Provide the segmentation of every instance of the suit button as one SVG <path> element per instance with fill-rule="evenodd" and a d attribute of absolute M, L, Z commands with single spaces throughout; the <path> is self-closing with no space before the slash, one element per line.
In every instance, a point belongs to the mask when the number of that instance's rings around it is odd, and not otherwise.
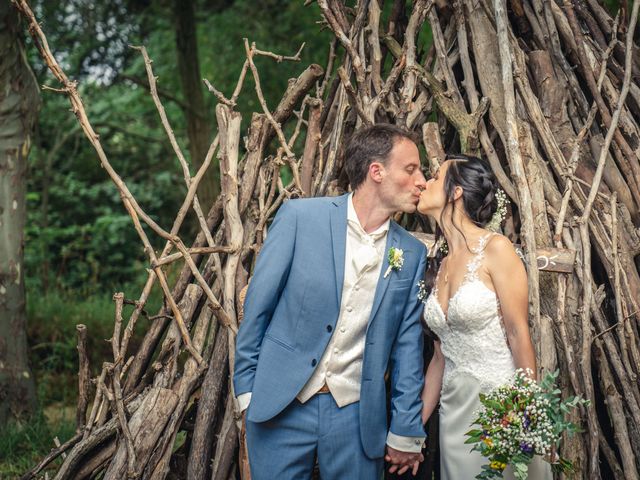
<path fill-rule="evenodd" d="M 326 328 L 328 333 L 332 332 L 333 328 L 331 325 L 327 325 Z"/>
<path fill-rule="evenodd" d="M 316 358 L 315 360 L 314 358 L 311 362 L 311 364 L 314 368 L 316 366 L 317 362 Z"/>

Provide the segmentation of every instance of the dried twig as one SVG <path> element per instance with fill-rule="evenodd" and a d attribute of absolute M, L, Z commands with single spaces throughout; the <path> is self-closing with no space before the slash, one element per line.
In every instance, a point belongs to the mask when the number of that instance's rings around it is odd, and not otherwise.
<path fill-rule="evenodd" d="M 254 49 L 254 54 L 269 57 L 274 59 L 278 62 L 286 61 L 293 61 L 298 62 L 301 60 L 300 56 L 305 45 L 304 41 L 294 56 L 286 56 L 275 54 L 271 52 L 267 51 L 263 51 L 258 49 Z"/>
<path fill-rule="evenodd" d="M 294 157 L 295 155 L 290 149 L 282 131 L 282 129 L 279 123 L 275 121 L 267 105 L 262 92 L 258 71 L 253 61 L 253 56 L 255 53 L 255 43 L 252 43 L 250 48 L 248 39 L 244 38 L 244 43 L 248 64 L 253 74 L 257 96 L 265 114 L 269 120 L 277 135 L 281 145 L 288 157 Z"/>
<path fill-rule="evenodd" d="M 76 433 L 81 433 L 84 429 L 86 421 L 86 416 L 89 399 L 90 381 L 89 359 L 87 349 L 87 330 L 86 326 L 82 324 L 77 324 L 76 328 L 78 339 L 78 345 L 77 345 L 79 360 L 79 370 L 78 375 L 79 391 L 76 416 Z"/>
<path fill-rule="evenodd" d="M 120 292 L 113 295 L 115 303 L 115 314 L 114 331 L 111 339 L 114 361 L 112 378 L 113 400 L 121 430 L 125 438 L 127 449 L 128 477 L 133 478 L 137 475 L 136 470 L 136 457 L 133 440 L 126 416 L 120 382 L 120 376 L 122 367 L 121 363 L 120 340 L 124 294 Z"/>
<path fill-rule="evenodd" d="M 33 468 L 21 476 L 19 480 L 30 480 L 34 478 L 45 468 L 54 460 L 82 440 L 82 433 L 77 433 L 63 444 L 51 450 L 51 452 L 46 456 Z"/>

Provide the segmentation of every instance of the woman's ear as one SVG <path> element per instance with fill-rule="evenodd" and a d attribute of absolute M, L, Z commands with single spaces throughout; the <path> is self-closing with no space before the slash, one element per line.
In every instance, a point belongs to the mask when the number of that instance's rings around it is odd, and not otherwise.
<path fill-rule="evenodd" d="M 454 189 L 453 196 L 453 200 L 455 201 L 461 198 L 463 193 L 463 191 L 462 187 L 458 186 L 455 186 Z"/>

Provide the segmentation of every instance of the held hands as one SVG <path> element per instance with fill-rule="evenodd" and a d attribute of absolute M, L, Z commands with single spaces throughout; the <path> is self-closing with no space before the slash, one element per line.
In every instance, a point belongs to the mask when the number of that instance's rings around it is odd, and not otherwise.
<path fill-rule="evenodd" d="M 389 469 L 389 473 L 396 473 L 400 475 L 411 469 L 413 475 L 416 476 L 420 462 L 424 461 L 424 456 L 420 453 L 405 452 L 399 451 L 387 445 L 387 452 L 385 456 L 385 460 L 393 465 Z"/>

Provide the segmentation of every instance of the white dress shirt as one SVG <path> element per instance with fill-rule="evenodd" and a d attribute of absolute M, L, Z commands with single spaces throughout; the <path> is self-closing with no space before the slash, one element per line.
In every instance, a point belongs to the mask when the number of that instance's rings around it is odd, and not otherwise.
<path fill-rule="evenodd" d="M 344 275 L 340 311 L 334 332 L 314 372 L 297 397 L 303 403 L 312 397 L 326 383 L 338 406 L 343 407 L 359 400 L 366 330 L 381 269 L 389 224 L 389 220 L 368 235 L 360 224 L 352 202 L 352 194 L 348 198 L 347 230 Z"/>

